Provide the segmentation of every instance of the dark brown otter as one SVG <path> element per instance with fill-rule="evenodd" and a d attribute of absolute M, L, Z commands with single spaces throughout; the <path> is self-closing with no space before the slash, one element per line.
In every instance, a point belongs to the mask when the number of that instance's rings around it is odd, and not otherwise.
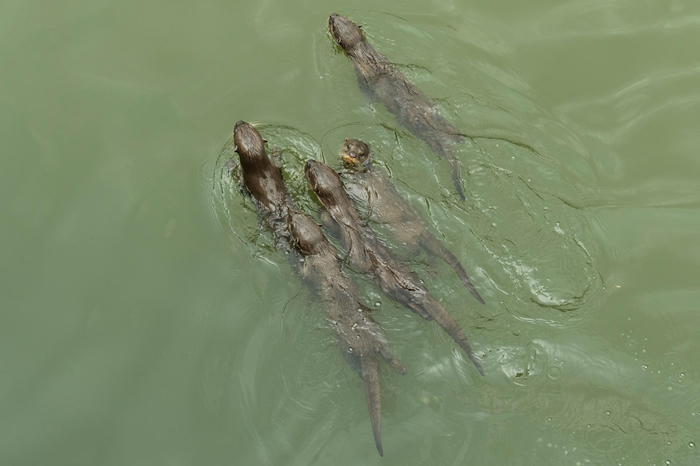
<path fill-rule="evenodd" d="M 334 248 L 329 244 L 318 225 L 305 214 L 290 212 L 288 219 L 288 228 L 294 245 L 305 259 L 299 270 L 300 274 L 313 288 L 326 305 L 330 325 L 336 332 L 340 346 L 346 359 L 362 378 L 372 427 L 377 450 L 383 457 L 383 449 L 381 439 L 381 413 L 379 375 L 379 354 L 398 372 L 405 375 L 405 368 L 392 354 L 379 326 L 372 318 L 355 283 L 342 271 Z"/>
<path fill-rule="evenodd" d="M 242 175 L 242 185 L 252 197 L 259 217 L 272 230 L 276 243 L 285 250 L 289 250 L 289 235 L 286 225 L 287 211 L 296 207 L 283 181 L 280 168 L 273 165 L 265 150 L 265 141 L 256 129 L 247 122 L 239 121 L 234 128 L 234 137 L 235 151 L 240 157 L 240 171 Z"/>
<path fill-rule="evenodd" d="M 386 295 L 399 302 L 428 320 L 434 319 L 453 339 L 465 352 L 483 376 L 483 371 L 464 333 L 452 316 L 447 312 L 441 304 L 430 295 L 418 276 L 409 268 L 398 260 L 391 250 L 381 243 L 373 231 L 363 222 L 344 189 L 342 181 L 336 172 L 324 164 L 310 159 L 305 166 L 305 174 L 309 183 L 323 206 L 340 228 L 342 243 L 348 254 L 350 264 L 359 272 L 371 274 Z"/>
<path fill-rule="evenodd" d="M 461 181 L 459 165 L 453 147 L 457 143 L 464 142 L 464 135 L 441 116 L 430 100 L 414 85 L 381 53 L 367 43 L 360 28 L 348 18 L 333 13 L 328 20 L 329 31 L 334 40 L 345 52 L 353 64 L 361 87 L 382 103 L 396 117 L 397 121 L 417 137 L 424 141 L 437 155 L 445 157 L 449 163 L 455 188 L 461 200 L 465 200 Z"/>
<path fill-rule="evenodd" d="M 393 184 L 379 170 L 374 170 L 370 158 L 370 148 L 362 141 L 355 139 L 345 139 L 341 151 L 341 158 L 348 169 L 345 173 L 345 184 L 346 190 L 356 202 L 363 204 L 369 214 L 372 221 L 382 224 L 391 230 L 392 236 L 401 243 L 408 246 L 421 246 L 442 259 L 453 268 L 466 288 L 483 304 L 485 302 L 474 287 L 460 262 L 433 234 L 424 220 L 413 210 L 411 206 L 396 190 Z"/>
<path fill-rule="evenodd" d="M 381 415 L 378 353 L 398 372 L 405 375 L 405 368 L 392 354 L 379 326 L 371 317 L 356 285 L 341 269 L 335 250 L 327 241 L 318 225 L 308 216 L 298 211 L 283 181 L 280 169 L 270 162 L 264 147 L 265 141 L 253 126 L 240 120 L 234 127 L 235 151 L 239 154 L 243 185 L 253 199 L 260 218 L 270 227 L 278 245 L 286 251 L 295 251 L 305 258 L 303 262 L 293 261 L 296 271 L 308 286 L 314 290 L 325 304 L 329 322 L 346 359 L 362 378 L 376 445 L 379 452 L 383 457 L 381 438 Z"/>

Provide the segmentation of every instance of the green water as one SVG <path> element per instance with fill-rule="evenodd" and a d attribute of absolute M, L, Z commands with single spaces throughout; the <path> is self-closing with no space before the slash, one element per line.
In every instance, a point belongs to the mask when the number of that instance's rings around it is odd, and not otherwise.
<path fill-rule="evenodd" d="M 508 1 L 354 2 L 351 10 L 339 2 L 138 2 L 5 0 L 0 7 L 0 219 L 0 465 L 327 465 L 383 464 L 578 465 L 700 465 L 700 400 L 697 333 L 700 326 L 700 158 L 700 65 L 700 8 L 695 2 Z M 283 148 L 284 174 L 298 203 L 311 213 L 318 209 L 300 169 L 309 156 L 334 164 L 343 137 L 361 137 L 372 144 L 378 164 L 462 262 L 488 305 L 477 304 L 448 267 L 422 254 L 409 260 L 469 336 L 486 374 L 482 378 L 440 329 L 385 298 L 359 276 L 366 297 L 408 373 L 404 377 L 381 365 L 384 459 L 375 451 L 361 382 L 344 361 L 324 320 L 324 310 L 293 273 L 288 260 L 257 225 L 255 210 L 225 175 L 226 156 L 220 153 L 237 119 L 255 122 L 272 147 Z M 447 164 L 398 125 L 380 104 L 367 104 L 348 61 L 332 44 L 325 30 L 326 17 L 336 11 L 364 24 L 367 37 L 431 98 L 454 125 L 477 138 L 459 147 L 467 202 L 456 200 Z"/>

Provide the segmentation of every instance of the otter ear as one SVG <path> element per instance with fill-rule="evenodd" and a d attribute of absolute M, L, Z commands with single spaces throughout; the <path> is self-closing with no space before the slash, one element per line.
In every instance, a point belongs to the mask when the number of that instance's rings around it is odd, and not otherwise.
<path fill-rule="evenodd" d="M 238 147 L 236 144 L 234 147 L 234 152 L 238 153 L 236 152 L 238 152 Z"/>
<path fill-rule="evenodd" d="M 362 29 L 362 25 L 358 25 L 358 28 Z"/>
<path fill-rule="evenodd" d="M 265 144 L 268 143 L 268 140 L 267 140 L 263 138 L 263 141 Z"/>
<path fill-rule="evenodd" d="M 346 144 L 348 140 L 348 138 L 345 138 L 344 140 L 344 144 Z"/>

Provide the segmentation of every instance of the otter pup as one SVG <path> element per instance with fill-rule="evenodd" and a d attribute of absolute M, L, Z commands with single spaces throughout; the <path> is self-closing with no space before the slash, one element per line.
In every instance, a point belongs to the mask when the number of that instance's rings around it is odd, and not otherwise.
<path fill-rule="evenodd" d="M 349 194 L 359 198 L 366 206 L 373 221 L 387 225 L 391 230 L 395 238 L 405 245 L 420 245 L 435 255 L 441 258 L 453 268 L 466 288 L 483 304 L 486 304 L 474 287 L 460 262 L 433 234 L 424 220 L 412 209 L 410 205 L 396 190 L 392 183 L 380 172 L 373 169 L 370 157 L 371 153 L 368 145 L 359 140 L 346 138 L 341 149 L 341 158 L 348 169 L 345 173 L 346 189 Z"/>
<path fill-rule="evenodd" d="M 464 141 L 464 135 L 443 118 L 429 99 L 414 85 L 381 53 L 376 50 L 366 41 L 360 28 L 348 18 L 333 13 L 328 20 L 329 31 L 334 40 L 345 52 L 354 66 L 360 87 L 382 103 L 396 118 L 399 123 L 424 142 L 438 155 L 446 158 L 449 163 L 455 188 L 461 200 L 465 200 L 457 158 L 453 150 L 453 146 Z"/>
<path fill-rule="evenodd" d="M 290 212 L 287 223 L 293 244 L 305 260 L 299 271 L 303 279 L 314 289 L 326 306 L 330 325 L 336 332 L 340 346 L 346 359 L 362 378 L 375 442 L 379 454 L 383 457 L 383 449 L 381 439 L 381 415 L 378 353 L 399 373 L 405 374 L 405 368 L 392 354 L 379 326 L 372 318 L 355 283 L 342 271 L 334 248 L 329 244 L 318 225 L 307 215 L 296 212 Z"/>
<path fill-rule="evenodd" d="M 405 368 L 392 354 L 379 326 L 371 317 L 356 285 L 341 269 L 334 249 L 327 241 L 319 227 L 310 217 L 298 211 L 283 181 L 280 168 L 272 164 L 265 151 L 265 141 L 253 126 L 240 120 L 234 127 L 235 151 L 239 154 L 243 185 L 252 197 L 259 216 L 270 228 L 278 246 L 286 251 L 297 251 L 305 259 L 295 269 L 306 284 L 317 292 L 325 304 L 329 320 L 346 359 L 362 378 L 375 441 L 379 454 L 383 456 L 381 439 L 380 394 L 378 364 L 378 353 L 399 373 L 405 374 Z"/>
<path fill-rule="evenodd" d="M 422 284 L 420 278 L 409 268 L 400 262 L 388 248 L 382 244 L 373 231 L 363 222 L 344 189 L 342 181 L 336 172 L 324 164 L 310 159 L 304 169 L 307 180 L 323 206 L 340 228 L 341 241 L 348 254 L 349 262 L 357 271 L 371 274 L 385 294 L 417 313 L 427 320 L 435 320 L 453 339 L 464 351 L 483 376 L 483 370 L 462 330 L 454 319 L 437 300 L 433 298 Z"/>

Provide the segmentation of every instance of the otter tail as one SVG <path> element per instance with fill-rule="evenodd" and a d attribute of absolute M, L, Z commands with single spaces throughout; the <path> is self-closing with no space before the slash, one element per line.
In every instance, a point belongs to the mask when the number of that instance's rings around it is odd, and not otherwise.
<path fill-rule="evenodd" d="M 381 438 L 381 412 L 380 391 L 378 365 L 378 357 L 373 353 L 372 355 L 366 355 L 361 358 L 361 362 L 362 378 L 365 391 L 366 399 L 376 446 L 379 453 L 383 458 L 383 450 Z"/>
<path fill-rule="evenodd" d="M 455 155 L 451 150 L 446 150 L 442 143 L 436 138 L 423 138 L 426 143 L 430 146 L 434 153 L 445 158 L 447 160 L 450 167 L 453 183 L 456 191 L 459 196 L 461 201 L 465 201 L 466 199 L 463 189 L 462 184 L 459 164 Z"/>
<path fill-rule="evenodd" d="M 442 305 L 429 295 L 425 294 L 423 299 L 423 303 L 419 305 L 425 309 L 433 318 L 452 338 L 464 351 L 480 373 L 481 375 L 485 375 L 478 360 L 475 356 L 466 336 L 452 316 L 446 311 Z"/>
<path fill-rule="evenodd" d="M 463 267 L 456 257 L 438 240 L 433 237 L 426 237 L 423 235 L 420 241 L 431 253 L 443 259 L 446 263 L 452 267 L 464 285 L 477 300 L 483 304 L 485 304 L 485 302 L 473 285 Z"/>
<path fill-rule="evenodd" d="M 459 195 L 461 201 L 465 201 L 466 199 L 463 189 L 462 184 L 460 172 L 460 168 L 457 160 L 454 154 L 448 153 L 447 152 L 446 157 L 450 166 L 452 177 L 453 182 L 458 195 Z"/>

